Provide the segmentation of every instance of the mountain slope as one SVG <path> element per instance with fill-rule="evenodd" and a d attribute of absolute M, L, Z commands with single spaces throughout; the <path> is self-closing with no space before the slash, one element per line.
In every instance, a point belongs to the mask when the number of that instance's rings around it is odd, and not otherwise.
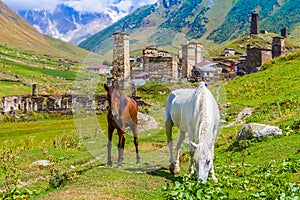
<path fill-rule="evenodd" d="M 213 47 L 225 42 L 241 36 L 248 35 L 250 31 L 250 17 L 252 12 L 255 11 L 259 14 L 260 30 L 264 29 L 268 31 L 279 33 L 281 28 L 285 27 L 292 29 L 300 20 L 298 16 L 299 6 L 293 1 L 288 0 L 284 1 L 272 0 L 268 1 L 250 0 L 239 0 L 235 1 L 227 0 L 199 0 L 191 1 L 185 0 L 181 1 L 171 0 L 159 0 L 155 5 L 143 7 L 96 34 L 87 40 L 79 44 L 80 47 L 105 55 L 110 55 L 112 47 L 112 34 L 117 31 L 129 33 L 131 37 L 131 48 L 134 49 L 142 48 L 147 45 L 156 45 L 174 52 L 181 48 L 181 44 L 185 44 L 188 41 L 197 40 L 204 44 L 205 47 Z"/>
<path fill-rule="evenodd" d="M 58 57 L 65 57 L 76 60 L 81 59 L 83 60 L 90 52 L 87 51 L 74 46 L 60 40 L 54 40 L 53 38 L 47 37 L 40 33 L 26 21 L 20 17 L 12 10 L 1 1 L 0 2 L 0 27 L 1 25 L 0 34 L 0 43 L 12 48 L 20 48 L 25 50 L 29 50 Z"/>
<path fill-rule="evenodd" d="M 0 2 L 0 27 L 1 25 L 0 33 L 1 37 L 0 39 L 1 43 L 5 43 L 9 46 L 23 48 L 33 50 L 40 50 L 44 48 L 47 49 L 47 48 L 51 49 L 52 47 L 48 44 L 46 39 L 28 23 L 17 15 L 8 7 L 1 1 Z"/>

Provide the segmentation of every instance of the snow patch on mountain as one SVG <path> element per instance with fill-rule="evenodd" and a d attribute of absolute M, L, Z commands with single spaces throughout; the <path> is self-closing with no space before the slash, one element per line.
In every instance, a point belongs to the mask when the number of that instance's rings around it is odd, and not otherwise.
<path fill-rule="evenodd" d="M 36 8 L 25 10 L 18 10 L 17 13 L 23 18 L 33 25 L 38 31 L 44 34 L 70 42 L 76 45 L 82 41 L 93 35 L 132 12 L 139 7 L 149 4 L 154 4 L 158 0 L 105 0 L 107 1 L 92 0 L 88 1 L 84 0 L 79 0 L 75 1 L 62 1 L 53 9 L 42 9 Z"/>

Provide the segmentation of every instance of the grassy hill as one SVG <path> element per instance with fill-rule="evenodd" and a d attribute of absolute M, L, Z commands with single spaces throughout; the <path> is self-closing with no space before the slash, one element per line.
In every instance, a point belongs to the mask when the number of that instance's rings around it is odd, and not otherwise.
<path fill-rule="evenodd" d="M 249 36 L 243 36 L 223 44 L 223 45 L 218 46 L 220 47 L 216 49 L 209 49 L 209 52 L 211 56 L 215 56 L 217 57 L 222 53 L 225 48 L 234 48 L 237 54 L 238 57 L 240 53 L 241 54 L 246 53 L 246 49 L 247 45 L 255 46 L 255 47 L 272 49 L 272 45 L 273 37 L 278 36 L 280 35 L 273 33 L 267 33 L 265 34 L 261 34 Z M 283 41 L 285 42 L 285 46 L 286 54 L 293 53 L 291 52 L 296 52 L 299 48 L 299 43 L 291 38 L 287 38 Z"/>
<path fill-rule="evenodd" d="M 288 123 L 290 126 L 299 125 L 300 113 L 300 85 L 298 84 L 300 75 L 300 52 L 298 52 L 285 57 L 279 57 L 263 65 L 262 70 L 257 73 L 252 74 L 242 77 L 238 77 L 225 85 L 227 100 L 235 104 L 233 110 L 248 107 L 254 108 L 254 113 L 248 120 L 248 122 L 260 122 L 278 125 Z"/>
<path fill-rule="evenodd" d="M 279 137 L 255 139 L 243 142 L 234 147 L 236 137 L 242 125 L 238 124 L 224 129 L 219 132 L 215 150 L 215 172 L 220 182 L 214 183 L 209 177 L 207 185 L 197 184 L 193 175 L 190 179 L 187 175 L 189 162 L 188 145 L 184 145 L 181 157 L 181 174 L 174 176 L 168 172 L 168 150 L 163 125 L 164 101 L 170 91 L 183 85 L 151 83 L 139 88 L 138 93 L 147 102 L 151 102 L 154 106 L 150 109 L 139 109 L 152 115 L 160 124 L 159 128 L 149 131 L 139 132 L 139 144 L 142 164 L 138 167 L 131 163 L 135 161 L 133 139 L 130 133 L 126 133 L 125 157 L 123 170 L 105 167 L 106 160 L 107 126 L 105 113 L 98 113 L 97 117 L 88 115 L 81 119 L 75 119 L 71 116 L 64 116 L 44 114 L 28 114 L 27 123 L 22 119 L 11 119 L 7 116 L 1 116 L 0 141 L 3 145 L 0 151 L 2 156 L 5 149 L 10 149 L 11 155 L 20 147 L 22 151 L 17 154 L 21 159 L 14 160 L 13 156 L 6 162 L 17 168 L 21 174 L 18 178 L 27 184 L 22 188 L 17 190 L 23 195 L 37 199 L 85 199 L 92 197 L 114 199 L 181 199 L 185 197 L 237 199 L 257 198 L 261 199 L 298 198 L 300 194 L 300 184 L 299 180 L 300 162 L 299 146 L 300 134 L 300 96 L 299 92 L 300 62 L 300 52 L 288 56 L 277 58 L 265 64 L 260 72 L 237 78 L 225 84 L 219 90 L 219 94 L 224 95 L 220 103 L 231 102 L 232 107 L 225 110 L 222 117 L 228 124 L 236 119 L 237 113 L 246 107 L 250 107 L 253 111 L 252 115 L 242 121 L 261 123 L 279 126 L 283 131 L 283 135 Z M 39 159 L 50 159 L 55 163 L 53 167 L 45 168 L 29 168 L 30 163 Z M 0 168 L 0 189 L 4 188 L 6 172 L 1 161 Z M 113 146 L 117 146 L 117 135 L 113 139 Z M 117 147 L 112 153 L 114 159 L 117 154 Z M 53 186 L 58 183 L 62 183 L 58 189 Z M 145 170 L 152 166 L 158 170 Z M 98 136 L 94 129 L 101 129 Z M 82 120 L 82 125 L 78 124 L 78 120 Z M 174 127 L 175 137 L 178 131 Z M 98 156 L 96 161 L 92 155 Z M 10 182 L 14 179 L 11 175 Z M 9 120 L 18 121 L 13 123 Z"/>

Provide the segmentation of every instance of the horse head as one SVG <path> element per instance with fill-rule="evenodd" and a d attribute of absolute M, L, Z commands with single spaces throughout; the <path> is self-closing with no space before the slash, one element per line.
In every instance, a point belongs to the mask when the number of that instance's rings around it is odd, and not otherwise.
<path fill-rule="evenodd" d="M 106 84 L 104 84 L 104 87 L 107 92 L 107 95 L 109 104 L 109 108 L 114 119 L 119 119 L 119 109 L 121 105 L 120 98 L 121 95 L 119 91 L 119 84 L 117 83 L 110 86 L 109 86 Z"/>
<path fill-rule="evenodd" d="M 206 183 L 209 172 L 212 166 L 213 161 L 212 154 L 207 145 L 203 142 L 197 144 L 191 141 L 190 143 L 191 143 L 192 148 L 194 148 L 194 157 L 191 159 L 194 159 L 196 166 L 197 180 L 198 182 L 201 178 L 203 184 L 205 184 Z"/>

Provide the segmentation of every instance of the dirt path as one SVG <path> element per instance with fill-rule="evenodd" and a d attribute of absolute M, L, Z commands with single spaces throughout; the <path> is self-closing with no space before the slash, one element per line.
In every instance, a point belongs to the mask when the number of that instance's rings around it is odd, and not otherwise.
<path fill-rule="evenodd" d="M 243 109 L 244 110 L 240 112 L 237 117 L 234 121 L 224 126 L 219 127 L 222 128 L 226 128 L 231 127 L 235 125 L 239 122 L 242 122 L 242 119 L 244 119 L 250 116 L 251 116 L 252 112 L 251 108 L 247 108 L 247 107 Z M 238 124 L 241 125 L 241 124 L 242 123 Z"/>
<path fill-rule="evenodd" d="M 221 128 L 226 128 L 231 127 L 235 125 L 240 122 L 241 122 L 240 125 L 242 122 L 242 120 L 247 118 L 252 115 L 252 109 L 247 107 L 243 109 L 238 115 L 236 119 L 232 122 L 224 126 L 218 127 Z M 223 86 L 221 85 L 220 84 L 216 90 L 216 101 L 219 102 L 220 96 L 220 92 L 219 92 L 221 87 Z"/>

